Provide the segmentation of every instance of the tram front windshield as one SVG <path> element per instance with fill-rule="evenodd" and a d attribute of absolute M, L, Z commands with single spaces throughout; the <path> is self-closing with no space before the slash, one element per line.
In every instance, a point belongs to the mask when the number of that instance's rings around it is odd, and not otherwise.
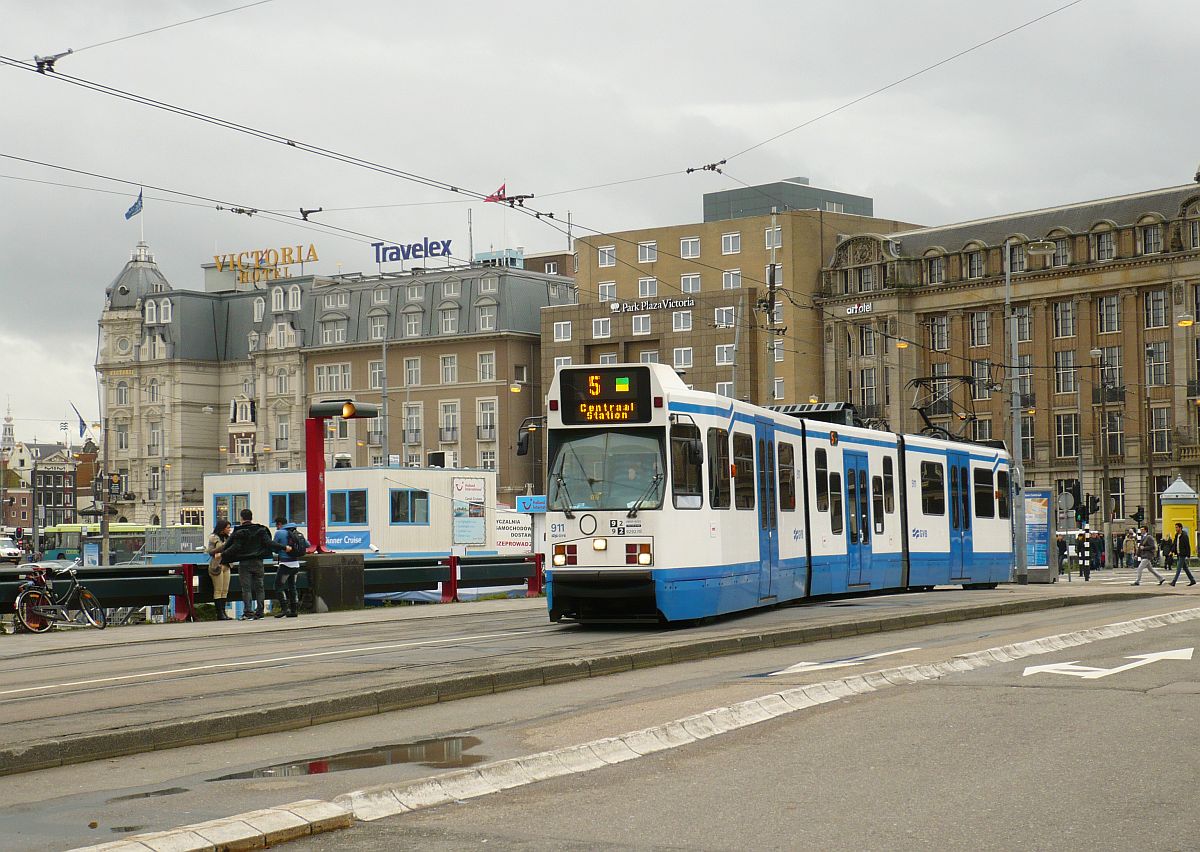
<path fill-rule="evenodd" d="M 656 428 L 611 430 L 571 430 L 552 433 L 550 451 L 553 460 L 549 472 L 549 509 L 554 510 L 601 510 L 656 509 L 661 507 L 665 488 L 662 430 Z"/>

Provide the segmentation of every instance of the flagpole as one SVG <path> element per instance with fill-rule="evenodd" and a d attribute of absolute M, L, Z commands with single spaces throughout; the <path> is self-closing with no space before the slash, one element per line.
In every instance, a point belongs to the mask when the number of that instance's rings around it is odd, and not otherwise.
<path fill-rule="evenodd" d="M 144 221 L 145 217 L 144 210 L 144 200 L 142 203 L 142 207 L 139 211 L 140 215 L 139 219 L 140 237 L 140 242 L 144 244 L 145 243 L 144 234 Z M 139 187 L 139 200 L 142 200 L 143 196 L 143 188 Z"/>

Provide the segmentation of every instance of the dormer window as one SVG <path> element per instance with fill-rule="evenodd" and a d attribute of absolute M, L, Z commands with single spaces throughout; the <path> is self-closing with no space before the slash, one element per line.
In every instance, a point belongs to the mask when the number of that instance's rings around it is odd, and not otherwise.
<path fill-rule="evenodd" d="M 292 311 L 297 311 L 300 309 L 301 301 L 301 290 L 299 285 L 293 285 L 289 288 L 288 295 L 288 309 Z"/>
<path fill-rule="evenodd" d="M 386 305 L 389 300 L 389 292 L 387 288 L 380 287 L 375 290 L 373 296 L 373 303 L 377 305 Z"/>
<path fill-rule="evenodd" d="M 339 292 L 326 294 L 324 298 L 324 305 L 326 309 L 348 308 L 350 301 L 350 295 L 348 291 L 343 291 Z"/>
<path fill-rule="evenodd" d="M 257 332 L 250 332 L 248 336 L 248 352 L 253 353 L 258 350 L 259 340 L 259 336 Z"/>
<path fill-rule="evenodd" d="M 253 304 L 253 322 L 258 323 L 262 321 L 265 313 L 265 300 L 261 297 L 256 297 Z"/>
<path fill-rule="evenodd" d="M 447 298 L 459 296 L 461 291 L 461 283 L 456 279 L 451 279 L 443 282 L 443 297 L 447 297 Z"/>
<path fill-rule="evenodd" d="M 163 299 L 159 304 L 159 318 L 161 323 L 166 324 L 170 324 L 172 317 L 172 303 L 168 300 Z"/>
<path fill-rule="evenodd" d="M 285 301 L 283 287 L 274 287 L 271 292 L 272 304 L 272 312 L 280 312 L 284 310 Z"/>
<path fill-rule="evenodd" d="M 157 324 L 157 303 L 153 301 L 147 301 L 144 308 L 144 318 L 146 324 Z"/>

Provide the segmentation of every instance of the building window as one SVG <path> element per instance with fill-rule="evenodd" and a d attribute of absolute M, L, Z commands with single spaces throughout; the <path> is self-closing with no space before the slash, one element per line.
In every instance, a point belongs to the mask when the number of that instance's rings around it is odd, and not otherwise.
<path fill-rule="evenodd" d="M 1054 239 L 1055 250 L 1051 259 L 1051 265 L 1054 267 L 1067 267 L 1070 263 L 1070 241 L 1065 238 Z"/>
<path fill-rule="evenodd" d="M 457 355 L 453 354 L 440 356 L 440 375 L 442 384 L 454 384 L 458 382 L 457 369 Z"/>
<path fill-rule="evenodd" d="M 421 335 L 422 314 L 418 311 L 411 311 L 406 313 L 404 317 L 405 323 L 405 337 L 416 337 Z"/>
<path fill-rule="evenodd" d="M 498 290 L 498 277 L 488 275 L 479 279 L 479 293 L 496 293 Z M 557 264 L 553 263 L 546 263 L 546 272 L 553 274 L 557 269 Z"/>
<path fill-rule="evenodd" d="M 673 349 L 673 365 L 676 369 L 685 368 L 691 368 L 693 361 L 693 351 L 691 347 L 681 347 Z"/>
<path fill-rule="evenodd" d="M 572 326 L 571 321 L 556 321 L 553 326 L 553 339 L 557 342 L 565 342 L 571 340 Z"/>
<path fill-rule="evenodd" d="M 598 247 L 597 251 L 598 259 L 598 266 L 602 268 L 609 267 L 613 267 L 616 265 L 615 246 L 610 245 Z"/>
<path fill-rule="evenodd" d="M 1056 453 L 1059 458 L 1070 458 L 1077 457 L 1079 453 L 1078 436 L 1078 413 L 1068 413 L 1055 415 Z"/>
<path fill-rule="evenodd" d="M 1112 456 L 1122 456 L 1124 452 L 1123 420 L 1124 416 L 1122 412 L 1109 410 L 1107 416 L 1104 431 L 1107 455 Z"/>
<path fill-rule="evenodd" d="M 497 470 L 497 451 L 481 449 L 479 452 L 479 465 L 482 469 L 493 470 Z"/>
<path fill-rule="evenodd" d="M 330 491 L 328 497 L 329 504 L 328 523 L 332 525 L 367 524 L 367 491 L 363 489 L 350 490 Z"/>
<path fill-rule="evenodd" d="M 741 235 L 739 231 L 738 233 L 727 233 L 722 235 L 722 255 L 738 254 L 741 250 Z"/>
<path fill-rule="evenodd" d="M 775 340 L 768 345 L 768 350 L 773 352 L 775 362 L 782 362 L 784 359 L 784 348 L 781 341 Z"/>
<path fill-rule="evenodd" d="M 117 439 L 116 448 L 119 450 L 129 450 L 129 428 L 128 424 L 122 423 L 116 425 L 116 435 Z"/>
<path fill-rule="evenodd" d="M 458 442 L 458 402 L 442 402 L 440 406 L 440 427 L 441 433 L 439 437 L 441 442 Z"/>
<path fill-rule="evenodd" d="M 558 274 L 558 262 L 548 261 L 545 264 L 544 270 L 545 274 L 555 275 Z"/>
<path fill-rule="evenodd" d="M 764 267 L 764 272 L 763 281 L 769 284 L 773 282 L 778 285 L 782 282 L 782 264 L 769 264 Z"/>
<path fill-rule="evenodd" d="M 347 391 L 351 389 L 351 371 L 349 362 L 341 364 L 316 365 L 314 369 L 314 384 L 316 392 Z"/>
<path fill-rule="evenodd" d="M 657 248 L 656 241 L 638 242 L 638 263 L 649 263 L 657 261 Z"/>
<path fill-rule="evenodd" d="M 784 379 L 780 378 L 775 378 L 773 381 L 773 399 L 778 401 L 784 399 Z"/>
<path fill-rule="evenodd" d="M 984 274 L 984 256 L 982 251 L 975 251 L 967 254 L 967 265 L 968 273 L 967 278 L 974 279 L 982 278 Z"/>
<path fill-rule="evenodd" d="M 930 285 L 944 283 L 945 279 L 945 258 L 940 256 L 927 259 L 927 280 Z"/>
<path fill-rule="evenodd" d="M 497 306 L 488 304 L 476 306 L 476 325 L 478 331 L 494 331 L 496 327 Z"/>
<path fill-rule="evenodd" d="M 1026 256 L 1025 247 L 1022 245 L 1008 243 L 1009 259 L 1009 268 L 1010 272 L 1015 273 L 1024 272 L 1026 269 Z"/>
<path fill-rule="evenodd" d="M 1075 350 L 1054 351 L 1055 389 L 1056 394 L 1072 393 L 1076 391 Z"/>
<path fill-rule="evenodd" d="M 972 400 L 986 400 L 991 398 L 991 387 L 990 362 L 983 360 L 972 360 L 971 364 L 972 382 Z"/>
<path fill-rule="evenodd" d="M 1101 297 L 1097 299 L 1097 327 L 1099 333 L 1115 333 L 1120 331 L 1119 297 L 1115 295 Z"/>
<path fill-rule="evenodd" d="M 409 302 L 420 302 L 423 298 L 423 285 L 417 284 L 409 284 L 406 289 L 406 300 Z"/>
<path fill-rule="evenodd" d="M 496 375 L 495 352 L 480 352 L 477 357 L 477 366 L 478 380 L 482 382 L 488 382 L 495 381 Z"/>
<path fill-rule="evenodd" d="M 1189 227 L 1191 239 L 1191 247 L 1194 249 L 1200 248 L 1200 220 L 1193 220 L 1189 222 Z"/>
<path fill-rule="evenodd" d="M 289 393 L 289 378 L 287 369 L 280 367 L 276 374 L 276 395 L 285 395 Z"/>
<path fill-rule="evenodd" d="M 323 344 L 338 344 L 346 342 L 346 330 L 347 326 L 346 321 L 329 321 L 321 322 L 320 326 Z"/>
<path fill-rule="evenodd" d="M 478 400 L 477 419 L 477 439 L 483 441 L 495 441 L 497 433 L 496 428 L 497 400 L 493 399 Z"/>
<path fill-rule="evenodd" d="M 1021 423 L 1022 458 L 1029 460 L 1034 458 L 1034 416 L 1021 416 Z"/>
<path fill-rule="evenodd" d="M 698 274 L 687 274 L 681 276 L 681 291 L 686 294 L 699 293 L 701 290 L 701 276 Z"/>
<path fill-rule="evenodd" d="M 1013 312 L 1017 321 L 1017 338 L 1019 342 L 1027 342 L 1031 340 L 1031 328 L 1030 324 L 1031 318 L 1030 308 L 1027 306 L 1014 307 Z"/>
<path fill-rule="evenodd" d="M 874 289 L 874 268 L 870 266 L 857 268 L 858 286 L 858 292 L 869 292 Z"/>
<path fill-rule="evenodd" d="M 128 392 L 128 386 L 126 382 L 121 381 L 116 385 L 115 398 L 115 404 L 120 405 L 125 405 L 129 403 Z"/>
<path fill-rule="evenodd" d="M 734 344 L 720 344 L 715 347 L 715 363 L 719 366 L 726 366 L 734 364 Z"/>
<path fill-rule="evenodd" d="M 740 269 L 724 270 L 722 276 L 722 289 L 728 290 L 731 289 L 739 289 L 742 285 L 742 281 Z"/>
<path fill-rule="evenodd" d="M 1167 327 L 1167 320 L 1168 301 L 1166 289 L 1157 289 L 1145 292 L 1144 302 L 1145 328 L 1151 328 Z"/>
<path fill-rule="evenodd" d="M 387 317 L 382 315 L 369 317 L 369 335 L 372 340 L 382 340 L 386 334 Z"/>
<path fill-rule="evenodd" d="M 616 282 L 608 281 L 610 282 L 600 282 L 598 285 L 598 297 L 600 301 L 612 301 L 616 299 Z"/>
<path fill-rule="evenodd" d="M 1166 407 L 1151 408 L 1151 434 L 1152 452 L 1156 454 L 1165 454 L 1170 453 L 1170 409 Z"/>
<path fill-rule="evenodd" d="M 714 325 L 718 328 L 726 328 L 733 327 L 735 323 L 735 310 L 733 306 L 724 306 L 714 308 Z"/>
<path fill-rule="evenodd" d="M 151 379 L 148 384 L 147 389 L 147 399 L 148 403 L 157 403 L 160 401 L 159 386 L 157 379 Z"/>
<path fill-rule="evenodd" d="M 692 313 L 689 309 L 688 311 L 675 311 L 672 315 L 672 331 L 679 332 L 690 331 L 692 328 Z"/>
<path fill-rule="evenodd" d="M 948 351 L 948 339 L 949 321 L 947 316 L 935 316 L 930 319 L 930 348 L 935 351 Z"/>
<path fill-rule="evenodd" d="M 369 389 L 381 389 L 383 386 L 383 361 L 368 361 Z"/>
<path fill-rule="evenodd" d="M 657 279 L 653 278 L 640 278 L 638 282 L 639 292 L 639 298 L 649 298 L 657 296 Z"/>
<path fill-rule="evenodd" d="M 697 236 L 690 238 L 684 238 L 680 240 L 680 257 L 683 259 L 694 259 L 700 257 L 700 240 Z"/>
<path fill-rule="evenodd" d="M 261 297 L 255 297 L 253 304 L 253 322 L 257 323 L 262 321 L 265 313 L 265 300 Z"/>
<path fill-rule="evenodd" d="M 1110 231 L 1106 232 L 1097 233 L 1094 237 L 1095 261 L 1108 261 L 1114 259 L 1115 255 L 1115 241 L 1113 232 Z"/>
<path fill-rule="evenodd" d="M 421 385 L 421 363 L 419 357 L 404 358 L 405 380 L 405 387 L 416 387 Z"/>
<path fill-rule="evenodd" d="M 651 333 L 651 319 L 649 315 L 636 315 L 632 317 L 632 335 L 647 335 Z"/>
<path fill-rule="evenodd" d="M 1164 386 L 1168 384 L 1168 370 L 1169 366 L 1167 344 L 1166 342 L 1155 342 L 1146 344 L 1146 383 L 1151 386 Z"/>
<path fill-rule="evenodd" d="M 733 382 L 726 381 L 724 382 L 717 382 L 715 386 L 715 393 L 718 395 L 733 398 Z"/>
<path fill-rule="evenodd" d="M 611 337 L 611 318 L 594 318 L 592 321 L 592 335 L 593 339 L 602 339 Z"/>
<path fill-rule="evenodd" d="M 569 366 L 572 364 L 572 360 L 571 356 L 559 356 L 554 358 L 554 366 L 556 369 L 560 367 Z"/>
<path fill-rule="evenodd" d="M 659 354 L 657 350 L 644 350 L 639 355 L 639 363 L 659 363 Z"/>
<path fill-rule="evenodd" d="M 618 357 L 616 353 L 604 353 L 599 356 L 599 363 L 602 365 L 613 365 L 618 363 Z"/>
<path fill-rule="evenodd" d="M 970 314 L 970 345 L 973 347 L 981 347 L 990 345 L 990 314 L 985 311 L 977 311 Z"/>
<path fill-rule="evenodd" d="M 859 334 L 860 354 L 863 356 L 874 356 L 876 353 L 876 333 L 874 329 L 868 326 L 859 327 Z"/>
<path fill-rule="evenodd" d="M 1140 230 L 1140 234 L 1142 246 L 1142 254 L 1154 254 L 1161 253 L 1163 245 L 1162 229 L 1161 225 L 1156 224 L 1143 227 Z"/>
<path fill-rule="evenodd" d="M 443 298 L 455 298 L 461 295 L 461 282 L 457 279 L 449 279 L 442 282 L 442 292 Z"/>
<path fill-rule="evenodd" d="M 440 324 L 440 330 L 442 334 L 453 334 L 458 332 L 458 316 L 459 312 L 457 307 L 444 308 L 439 310 Z"/>
<path fill-rule="evenodd" d="M 1118 387 L 1123 384 L 1122 367 L 1122 350 L 1120 346 L 1108 346 L 1102 348 L 1101 367 L 1101 383 L 1113 387 Z"/>
<path fill-rule="evenodd" d="M 860 371 L 860 401 L 862 406 L 867 407 L 873 407 L 877 404 L 876 383 L 876 373 L 875 368 L 867 368 Z"/>
<path fill-rule="evenodd" d="M 1053 330 L 1055 338 L 1073 337 L 1076 333 L 1076 315 L 1074 302 L 1064 301 L 1053 303 Z"/>
<path fill-rule="evenodd" d="M 973 422 L 973 440 L 978 441 L 987 441 L 992 439 L 992 422 L 990 418 L 979 418 Z"/>
<path fill-rule="evenodd" d="M 1018 357 L 1018 362 L 1015 374 L 1018 393 L 1024 395 L 1028 395 L 1032 393 L 1032 354 L 1020 354 Z"/>
<path fill-rule="evenodd" d="M 774 228 L 767 228 L 764 232 L 764 241 L 766 249 L 778 248 L 782 248 L 781 225 Z"/>
<path fill-rule="evenodd" d="M 291 312 L 300 310 L 301 302 L 301 288 L 297 285 L 292 285 L 288 291 L 288 308 Z"/>

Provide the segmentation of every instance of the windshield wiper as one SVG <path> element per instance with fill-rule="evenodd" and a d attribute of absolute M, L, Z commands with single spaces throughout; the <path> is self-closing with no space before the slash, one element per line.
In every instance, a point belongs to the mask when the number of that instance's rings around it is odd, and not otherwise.
<path fill-rule="evenodd" d="M 571 505 L 573 502 L 564 478 L 560 472 L 555 474 L 557 484 L 561 490 L 562 494 L 566 496 L 566 504 L 563 510 L 566 518 L 570 519 L 574 519 L 574 515 L 571 509 Z"/>
<path fill-rule="evenodd" d="M 655 474 L 646 490 L 634 503 L 627 513 L 627 518 L 635 518 L 641 505 L 657 486 L 663 478 L 663 474 L 660 472 Z"/>

